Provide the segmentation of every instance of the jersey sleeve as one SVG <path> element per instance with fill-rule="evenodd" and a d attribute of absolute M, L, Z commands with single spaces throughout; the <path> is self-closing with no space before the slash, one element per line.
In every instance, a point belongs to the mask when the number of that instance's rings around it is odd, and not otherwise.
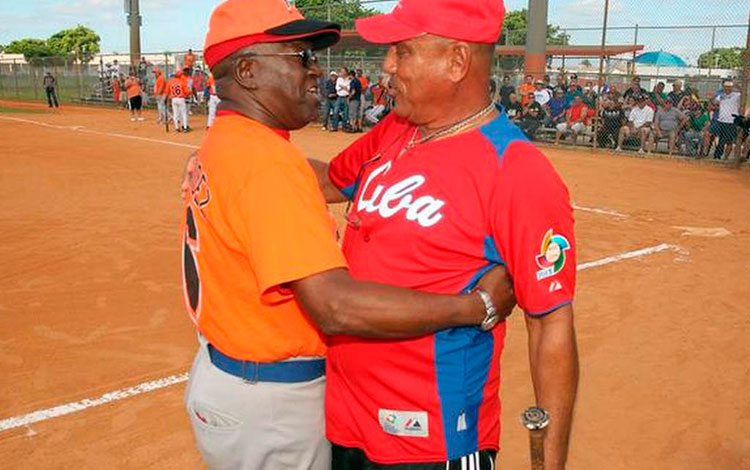
<path fill-rule="evenodd" d="M 576 251 L 573 213 L 567 188 L 548 160 L 537 148 L 526 142 L 510 143 L 500 161 L 500 180 L 490 202 L 490 217 L 491 231 L 513 280 L 515 293 L 519 306 L 530 316 L 543 316 L 573 302 L 576 278 Z"/>
<path fill-rule="evenodd" d="M 284 284 L 336 268 L 348 266 L 336 241 L 334 220 L 330 217 L 313 171 L 300 155 L 301 162 L 291 165 L 279 164 L 270 166 L 260 172 L 246 185 L 242 195 L 241 229 L 249 260 L 256 275 L 259 290 L 264 301 L 271 303 L 290 299 L 292 292 L 284 288 Z"/>
<path fill-rule="evenodd" d="M 364 164 L 377 155 L 385 130 L 394 125 L 395 117 L 394 113 L 390 113 L 371 130 L 340 153 L 329 163 L 328 175 L 332 183 L 351 201 L 355 196 L 357 179 Z"/>

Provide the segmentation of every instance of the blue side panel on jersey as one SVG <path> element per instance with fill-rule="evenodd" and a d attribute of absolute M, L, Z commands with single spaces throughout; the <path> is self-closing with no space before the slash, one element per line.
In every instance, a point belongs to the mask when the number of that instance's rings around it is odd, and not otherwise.
<path fill-rule="evenodd" d="M 438 388 L 441 403 L 447 458 L 453 460 L 477 451 L 478 447 L 478 432 L 479 412 L 490 367 L 494 348 L 494 336 L 475 327 L 464 327 L 445 330 L 435 333 L 435 357 Z M 487 236 L 484 241 L 484 257 L 490 262 L 474 275 L 462 292 L 466 293 L 473 289 L 484 274 L 498 264 L 505 264 L 492 238 Z M 466 430 L 459 430 L 459 421 L 466 423 Z M 464 413 L 464 419 L 458 419 Z"/>
<path fill-rule="evenodd" d="M 494 345 L 493 335 L 475 327 L 461 327 L 441 331 L 435 334 L 435 358 L 438 387 L 441 405 L 447 456 L 450 461 L 478 451 L 478 429 L 479 411 L 491 362 Z M 459 423 L 466 423 L 465 429 L 459 430 Z"/>
<path fill-rule="evenodd" d="M 347 198 L 349 200 L 353 200 L 356 188 L 356 183 L 354 183 L 341 189 L 340 190 Z"/>
<path fill-rule="evenodd" d="M 501 160 L 506 149 L 512 142 L 520 140 L 528 143 L 528 139 L 518 127 L 510 121 L 507 115 L 499 108 L 501 115 L 489 123 L 479 128 L 482 135 L 490 141 L 496 149 L 499 161 Z"/>

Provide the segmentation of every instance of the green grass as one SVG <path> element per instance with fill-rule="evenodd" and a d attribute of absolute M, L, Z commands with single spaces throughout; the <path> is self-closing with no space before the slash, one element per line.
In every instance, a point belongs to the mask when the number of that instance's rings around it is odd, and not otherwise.
<path fill-rule="evenodd" d="M 0 106 L 0 113 L 17 113 L 34 114 L 38 114 L 45 113 L 45 110 L 38 109 L 20 108 L 6 107 Z"/>

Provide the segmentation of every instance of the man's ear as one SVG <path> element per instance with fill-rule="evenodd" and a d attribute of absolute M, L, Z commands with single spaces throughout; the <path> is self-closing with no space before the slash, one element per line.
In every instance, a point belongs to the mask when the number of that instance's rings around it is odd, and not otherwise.
<path fill-rule="evenodd" d="M 258 71 L 259 64 L 254 60 L 249 57 L 242 57 L 235 63 L 233 70 L 233 78 L 238 84 L 244 88 L 253 90 L 257 88 L 257 80 L 256 78 Z"/>
<path fill-rule="evenodd" d="M 455 83 L 461 82 L 468 74 L 471 66 L 472 56 L 473 52 L 468 44 L 464 42 L 455 42 L 449 46 L 447 53 L 449 54 L 449 59 L 448 68 L 449 78 Z"/>

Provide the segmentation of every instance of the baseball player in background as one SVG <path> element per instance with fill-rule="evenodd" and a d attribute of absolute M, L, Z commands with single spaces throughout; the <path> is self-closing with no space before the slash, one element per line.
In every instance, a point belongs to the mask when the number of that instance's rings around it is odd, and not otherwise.
<path fill-rule="evenodd" d="M 471 325 L 473 330 L 490 331 L 515 302 L 504 269 L 490 270 L 473 293 L 431 294 L 352 279 L 335 237 L 335 232 L 314 172 L 299 149 L 289 143 L 289 131 L 303 127 L 317 118 L 319 100 L 316 83 L 321 74 L 314 51 L 332 45 L 339 39 L 340 27 L 332 23 L 307 20 L 285 0 L 227 0 L 213 11 L 206 40 L 205 60 L 213 72 L 221 102 L 217 117 L 201 147 L 184 208 L 182 255 L 186 306 L 200 333 L 200 343 L 187 388 L 186 403 L 198 447 L 208 466 L 215 469 L 330 470 L 330 447 L 324 436 L 325 343 L 321 332 L 380 338 L 400 338 L 424 335 L 440 329 Z M 413 219 L 424 224 L 436 219 L 435 202 L 414 200 Z"/>
<path fill-rule="evenodd" d="M 573 318 L 576 259 L 572 209 L 567 188 L 546 157 L 493 105 L 487 85 L 505 13 L 502 0 L 402 0 L 391 13 L 358 20 L 355 28 L 369 42 L 390 45 L 382 70 L 390 76 L 395 109 L 371 131 L 334 158 L 330 164 L 313 163 L 328 202 L 352 201 L 343 246 L 351 274 L 356 278 L 443 293 L 468 292 L 485 269 L 500 264 L 509 268 L 519 306 L 526 312 L 531 371 L 537 403 L 552 416 L 544 446 L 547 469 L 564 469 L 578 378 L 578 363 Z M 413 339 L 382 340 L 336 335 L 329 339 L 326 409 L 327 435 L 333 445 L 333 470 L 387 468 L 397 464 L 399 469 L 492 469 L 500 438 L 500 361 L 505 335 L 505 323 L 489 332 L 474 328 L 451 328 Z"/>
<path fill-rule="evenodd" d="M 173 120 L 174 126 L 176 132 L 188 132 L 189 128 L 188 123 L 188 113 L 186 101 L 189 96 L 188 86 L 181 70 L 176 68 L 174 75 L 167 84 L 167 92 L 172 105 Z"/>
<path fill-rule="evenodd" d="M 168 119 L 167 114 L 166 102 L 167 100 L 167 86 L 166 80 L 162 72 L 159 68 L 154 68 L 152 72 L 154 74 L 155 78 L 153 93 L 157 106 L 158 114 L 157 123 L 163 123 Z"/>
<path fill-rule="evenodd" d="M 217 107 L 221 101 L 217 95 L 216 92 L 215 80 L 213 75 L 210 72 L 205 84 L 205 89 L 208 94 L 208 111 L 206 128 L 209 129 L 212 125 L 216 117 Z"/>

